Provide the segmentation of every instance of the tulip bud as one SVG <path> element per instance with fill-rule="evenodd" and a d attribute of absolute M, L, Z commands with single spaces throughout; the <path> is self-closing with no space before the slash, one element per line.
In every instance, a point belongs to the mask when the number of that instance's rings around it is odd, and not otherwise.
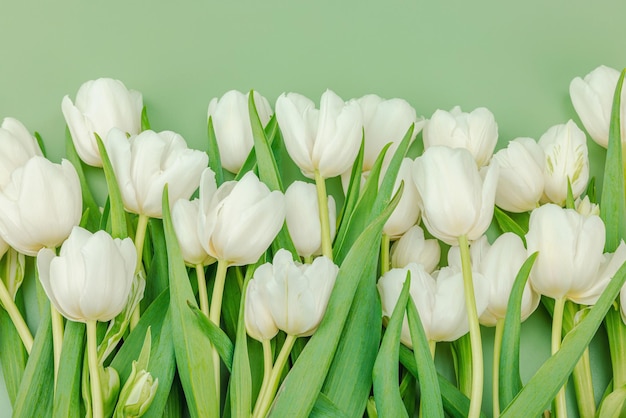
<path fill-rule="evenodd" d="M 183 199 L 179 199 L 174 203 L 171 215 L 174 228 L 180 247 L 183 258 L 186 263 L 191 266 L 212 264 L 216 260 L 206 253 L 200 241 L 198 227 L 199 205 L 199 200 L 197 199 L 190 201 Z"/>
<path fill-rule="evenodd" d="M 145 131 L 138 135 L 127 138 L 125 133 L 118 129 L 112 129 L 109 134 L 105 143 L 121 193 L 125 208 L 131 212 L 155 218 L 162 218 L 162 196 L 164 185 L 168 184 L 170 202 L 174 202 L 179 199 L 189 199 L 193 192 L 197 189 L 201 172 L 208 165 L 208 157 L 205 152 L 189 149 L 185 141 L 180 135 L 170 131 L 165 131 L 158 133 L 151 131 Z"/>
<path fill-rule="evenodd" d="M 278 333 L 278 329 L 275 323 L 265 297 L 263 286 L 260 282 L 260 280 L 251 279 L 246 290 L 246 295 L 244 315 L 246 330 L 249 336 L 259 341 L 270 340 Z"/>
<path fill-rule="evenodd" d="M 360 107 L 355 101 L 345 102 L 332 91 L 328 90 L 322 96 L 319 111 L 310 99 L 295 93 L 281 94 L 276 103 L 276 115 L 284 140 L 287 152 L 293 161 L 307 178 L 314 178 L 314 174 L 317 169 L 323 179 L 337 176 L 348 170 L 357 156 L 362 135 L 362 119 Z"/>
<path fill-rule="evenodd" d="M 100 368 L 100 374 L 99 372 L 104 410 L 104 416 L 111 416 L 115 409 L 120 391 L 120 380 L 119 375 L 113 367 L 108 367 L 104 368 Z"/>
<path fill-rule="evenodd" d="M 78 90 L 75 103 L 66 95 L 62 102 L 62 111 L 71 134 L 77 152 L 82 161 L 91 166 L 101 167 L 102 163 L 96 140 L 95 134 L 104 139 L 112 128 L 117 128 L 130 135 L 136 135 L 140 133 L 143 104 L 141 93 L 133 90 L 128 90 L 121 81 L 108 78 L 99 79 L 85 82 Z"/>
<path fill-rule="evenodd" d="M 531 271 L 530 279 L 532 286 L 541 294 L 556 299 L 567 298 L 575 303 L 593 304 L 599 295 L 596 287 L 600 266 L 604 259 L 603 252 L 605 241 L 605 225 L 597 215 L 584 216 L 571 209 L 565 209 L 553 204 L 546 204 L 536 209 L 531 213 L 526 240 L 529 254 L 540 251 Z"/>
<path fill-rule="evenodd" d="M 418 192 L 412 177 L 413 160 L 406 158 L 402 161 L 394 186 L 394 192 L 395 194 L 403 181 L 403 191 L 399 202 L 383 227 L 383 233 L 394 239 L 400 236 L 419 221 L 420 213 Z"/>
<path fill-rule="evenodd" d="M 408 270 L 411 274 L 410 295 L 417 308 L 427 339 L 434 342 L 445 341 L 454 341 L 467 333 L 469 329 L 465 304 L 463 281 L 462 273 L 455 268 L 447 267 L 436 273 L 437 279 L 426 273 L 422 265 L 412 263 L 401 269 L 392 269 L 380 278 L 377 285 L 381 300 L 383 317 L 390 318 L 399 298 Z M 483 276 L 475 272 L 473 276 L 477 310 L 479 316 L 485 310 L 487 303 L 488 286 Z M 408 347 L 412 347 L 408 322 L 405 315 L 402 328 L 401 342 Z"/>
<path fill-rule="evenodd" d="M 137 362 L 133 360 L 131 373 L 123 388 L 120 393 L 118 404 L 114 418 L 138 418 L 145 414 L 154 399 L 158 385 L 158 378 L 154 380 L 150 373 L 144 370 L 137 370 Z"/>
<path fill-rule="evenodd" d="M 589 161 L 585 135 L 571 119 L 566 124 L 552 126 L 540 139 L 538 144 L 543 148 L 546 159 L 544 174 L 544 195 L 541 203 L 551 202 L 563 207 L 567 198 L 568 180 L 571 184 L 572 193 L 575 200 L 586 190 L 589 174 Z"/>
<path fill-rule="evenodd" d="M 403 268 L 412 263 L 423 265 L 425 271 L 430 274 L 436 269 L 439 263 L 441 251 L 437 239 L 425 239 L 423 230 L 418 224 L 411 228 L 398 240 L 391 246 L 391 264 L 393 268 Z"/>
<path fill-rule="evenodd" d="M 42 156 L 42 153 L 36 140 L 28 131 L 22 123 L 15 119 L 11 118 L 5 118 L 0 127 L 0 188 L 4 188 L 10 181 L 12 172 L 17 168 L 24 165 L 29 159 L 35 156 Z"/>
<path fill-rule="evenodd" d="M 40 250 L 37 256 L 37 265 L 39 277 L 47 296 L 58 311 L 68 319 L 79 322 L 96 321 L 106 322 L 118 315 L 127 304 L 136 266 L 137 256 L 133 241 L 129 237 L 122 240 L 113 238 L 102 229 L 94 234 L 80 227 L 74 227 L 69 237 L 62 246 L 58 257 L 53 250 L 46 248 Z"/>
<path fill-rule="evenodd" d="M 602 65 L 593 70 L 582 79 L 578 77 L 574 78 L 570 84 L 570 95 L 573 105 L 585 128 L 595 142 L 602 147 L 607 148 L 613 99 L 620 73 L 615 69 Z M 621 95 L 621 106 L 620 113 L 622 121 L 626 121 L 626 89 L 623 89 Z M 621 123 L 621 134 L 622 142 L 626 141 L 626 123 Z"/>
<path fill-rule="evenodd" d="M 499 150 L 493 157 L 498 163 L 500 170 L 495 200 L 496 205 L 510 212 L 519 213 L 533 210 L 538 204 L 543 194 L 544 186 L 544 174 L 545 158 L 543 150 L 536 141 L 530 138 L 517 138 L 509 143 L 506 149 Z"/>
<path fill-rule="evenodd" d="M 240 181 L 225 182 L 216 190 L 215 179 L 207 169 L 202 174 L 199 193 L 200 209 L 198 224 L 200 242 L 207 253 L 218 260 L 226 261 L 231 265 L 254 264 L 267 249 L 282 227 L 285 219 L 285 197 L 280 191 L 271 191 L 251 172 L 246 173 Z"/>
<path fill-rule="evenodd" d="M 0 261 L 0 280 L 4 281 L 6 288 L 14 301 L 17 293 L 22 284 L 25 274 L 26 262 L 24 254 L 19 252 L 14 249 L 7 247 L 9 246 L 4 242 L 5 249 L 1 260 Z M 0 238 L 0 243 L 4 243 L 3 242 Z"/>
<path fill-rule="evenodd" d="M 61 164 L 54 164 L 41 156 L 34 156 L 22 166 L 13 171 L 10 181 L 0 192 L 0 235 L 10 246 L 29 256 L 35 256 L 42 247 L 58 247 L 69 235 L 72 228 L 80 222 L 82 211 L 82 200 L 80 184 L 76 170 L 69 161 L 63 160 Z"/>
<path fill-rule="evenodd" d="M 251 296 L 261 299 L 255 303 L 263 303 L 266 310 L 270 312 L 277 328 L 292 336 L 310 336 L 316 330 L 324 315 L 339 268 L 329 259 L 323 256 L 315 259 L 312 264 L 302 264 L 293 261 L 291 253 L 281 248 L 276 254 L 272 263 L 263 264 L 255 271 L 254 276 L 250 283 L 255 282 L 256 288 Z M 262 323 L 267 330 L 271 329 L 271 325 L 267 319 Z"/>
<path fill-rule="evenodd" d="M 575 202 L 575 207 L 576 211 L 582 215 L 587 216 L 593 215 L 600 216 L 600 208 L 598 204 L 591 203 L 591 202 L 588 196 L 586 196 L 582 199 L 578 198 Z"/>
<path fill-rule="evenodd" d="M 498 140 L 498 128 L 494 116 L 488 109 L 481 107 L 474 110 L 470 113 L 462 112 L 460 107 L 456 106 L 449 112 L 438 109 L 424 127 L 423 137 L 425 149 L 435 146 L 447 146 L 453 148 L 465 148 L 471 153 L 479 167 L 488 165 Z"/>
<path fill-rule="evenodd" d="M 224 168 L 233 173 L 238 173 L 254 145 L 252 130 L 250 121 L 248 105 L 249 93 L 245 94 L 235 90 L 230 90 L 219 99 L 214 97 L 210 102 L 208 108 L 208 117 L 212 118 L 221 162 Z M 268 100 L 255 91 L 254 102 L 263 127 L 269 122 L 273 112 Z"/>
<path fill-rule="evenodd" d="M 321 227 L 319 215 L 319 203 L 317 197 L 317 190 L 314 184 L 296 181 L 287 188 L 285 193 L 286 213 L 286 224 L 298 254 L 302 257 L 308 257 L 321 254 Z M 331 242 L 334 238 L 336 231 L 336 210 L 334 198 L 331 196 L 328 197 L 328 205 Z"/>
<path fill-rule="evenodd" d="M 493 214 L 495 195 L 498 179 L 498 166 L 496 161 L 479 171 L 469 151 L 463 148 L 454 149 L 441 146 L 432 146 L 425 151 L 423 155 L 415 160 L 413 171 L 413 177 L 420 197 L 419 202 L 424 224 L 433 236 L 451 245 L 458 245 L 458 237 L 466 235 L 469 240 L 475 240 L 484 234 L 491 222 Z"/>

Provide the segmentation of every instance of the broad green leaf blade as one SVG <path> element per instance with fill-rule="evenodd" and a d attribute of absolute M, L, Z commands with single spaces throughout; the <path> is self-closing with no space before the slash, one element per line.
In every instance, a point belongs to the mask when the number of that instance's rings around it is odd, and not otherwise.
<path fill-rule="evenodd" d="M 207 127 L 208 135 L 208 146 L 209 166 L 215 174 L 215 180 L 218 187 L 224 182 L 224 176 L 219 149 L 215 132 L 213 124 L 212 117 L 209 115 Z"/>
<path fill-rule="evenodd" d="M 556 394 L 563 385 L 574 368 L 580 357 L 586 349 L 605 316 L 615 300 L 626 279 L 626 263 L 622 265 L 596 303 L 590 310 L 586 317 L 563 339 L 560 350 L 545 362 L 500 416 L 504 417 L 535 416 L 540 414 L 543 408 Z"/>
<path fill-rule="evenodd" d="M 14 418 L 48 417 L 53 407 L 54 369 L 52 339 L 52 328 L 49 304 L 48 309 L 44 309 L 41 316 L 39 325 L 30 356 L 26 365 L 14 407 L 13 414 Z"/>
<path fill-rule="evenodd" d="M 622 406 L 626 398 L 626 386 L 613 390 L 602 402 L 599 410 L 597 414 L 598 418 L 619 418 L 622 410 Z"/>
<path fill-rule="evenodd" d="M 510 403 L 522 388 L 519 363 L 521 322 L 521 307 L 523 292 L 529 275 L 538 254 L 536 251 L 525 261 L 517 275 L 509 297 L 502 338 L 499 373 L 499 398 L 500 404 L 504 407 Z"/>
<path fill-rule="evenodd" d="M 451 418 L 467 418 L 469 411 L 470 400 L 464 395 L 444 377 L 439 374 L 437 376 L 444 410 Z M 419 379 L 418 369 L 413 352 L 401 344 L 399 357 L 402 365 L 414 376 Z M 481 418 L 485 415 L 481 413 Z"/>
<path fill-rule="evenodd" d="M 65 139 L 66 157 L 72 164 L 76 170 L 80 182 L 83 206 L 83 211 L 87 211 L 87 220 L 83 226 L 90 231 L 94 232 L 99 229 L 100 212 L 86 179 L 83 168 L 83 164 L 77 153 L 68 127 L 66 125 L 65 134 Z"/>
<path fill-rule="evenodd" d="M 354 297 L 354 301 L 351 307 L 328 374 L 323 387 L 322 391 L 338 408 L 351 416 L 361 416 L 366 406 L 372 384 L 372 372 L 380 344 L 382 325 L 382 314 L 379 297 L 376 287 L 376 265 L 373 264 L 368 270 L 363 270 L 362 277 Z"/>
<path fill-rule="evenodd" d="M 232 369 L 232 359 L 234 347 L 232 342 L 226 334 L 216 325 L 206 317 L 202 311 L 188 302 L 188 306 L 196 316 L 202 329 L 208 336 L 211 342 L 218 352 L 222 360 L 225 364 L 230 373 Z"/>
<path fill-rule="evenodd" d="M 615 252 L 621 240 L 626 239 L 626 199 L 624 187 L 624 171 L 622 151 L 620 109 L 621 93 L 626 69 L 624 69 L 619 78 L 614 95 L 606 158 L 600 209 L 600 216 L 606 226 L 605 252 Z"/>
<path fill-rule="evenodd" d="M 526 231 L 508 214 L 498 207 L 496 205 L 494 211 L 494 216 L 497 223 L 500 229 L 503 233 L 510 232 L 515 234 L 520 237 L 525 245 L 526 245 L 525 237 Z"/>
<path fill-rule="evenodd" d="M 81 374 L 83 363 L 83 356 L 85 352 L 85 336 L 86 332 L 85 325 L 79 322 L 67 321 L 65 328 L 63 340 L 63 345 L 57 381 L 57 387 L 64 389 L 56 391 L 55 395 L 53 411 L 53 417 L 60 418 L 77 418 L 81 417 Z"/>
<path fill-rule="evenodd" d="M 417 370 L 420 393 L 421 412 L 424 417 L 443 418 L 444 416 L 441 392 L 439 387 L 437 373 L 428 342 L 419 314 L 412 298 L 409 297 L 406 309 L 413 350 L 416 363 L 418 365 Z"/>
<path fill-rule="evenodd" d="M 111 235 L 115 238 L 126 238 L 128 235 L 126 220 L 126 216 L 120 190 L 118 185 L 112 165 L 105 147 L 100 137 L 96 133 L 96 139 L 103 164 L 103 168 L 105 175 L 109 195 L 111 230 Z"/>
<path fill-rule="evenodd" d="M 168 258 L 168 266 L 170 285 L 170 310 L 177 367 L 191 417 L 219 417 L 220 401 L 216 396 L 216 391 L 212 356 L 207 352 L 210 342 L 207 336 L 203 333 L 196 317 L 188 307 L 186 303 L 196 303 L 172 222 L 169 205 L 168 190 L 167 184 L 163 192 L 163 218 Z"/>
<path fill-rule="evenodd" d="M 253 147 L 247 157 L 239 172 L 235 178 L 235 180 L 239 180 L 248 172 L 257 169 L 257 164 L 256 155 L 254 147 Z M 277 121 L 275 115 L 273 115 L 269 121 L 264 130 L 267 141 L 270 146 L 272 145 L 275 138 L 278 132 L 278 126 Z"/>
<path fill-rule="evenodd" d="M 407 277 L 405 281 L 400 295 L 386 329 L 373 369 L 373 384 L 374 398 L 378 414 L 385 417 L 409 417 L 401 397 L 399 389 L 399 376 L 397 364 L 398 364 L 400 341 L 402 325 L 404 319 L 407 302 L 409 298 L 410 278 L 410 273 L 407 273 Z"/>
<path fill-rule="evenodd" d="M 21 339 L 7 312 L 2 308 L 0 308 L 0 359 L 4 381 L 11 404 L 15 403 L 20 384 L 28 358 Z M 19 292 L 17 297 L 21 297 L 21 292 Z"/>
<path fill-rule="evenodd" d="M 350 250 L 341 266 L 323 319 L 319 327 L 307 345 L 298 358 L 279 390 L 269 414 L 274 417 L 308 417 L 326 377 L 348 315 L 348 313 L 363 272 L 368 272 L 377 261 L 378 240 L 384 224 L 397 204 L 400 196 L 396 196 L 387 208 L 365 229 Z"/>
<path fill-rule="evenodd" d="M 320 393 L 314 405 L 309 418 L 346 418 L 349 416 L 342 411 L 327 397 L 322 393 Z"/>

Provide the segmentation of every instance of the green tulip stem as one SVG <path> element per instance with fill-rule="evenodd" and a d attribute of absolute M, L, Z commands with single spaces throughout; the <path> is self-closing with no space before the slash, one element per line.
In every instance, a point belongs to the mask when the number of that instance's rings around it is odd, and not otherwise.
<path fill-rule="evenodd" d="M 566 299 L 564 298 L 555 299 L 555 303 L 553 313 L 553 317 L 551 339 L 551 355 L 553 355 L 560 350 L 561 342 L 561 337 L 563 322 L 563 317 Z M 563 418 L 567 417 L 567 412 L 565 392 L 565 385 L 558 392 L 554 401 L 554 416 L 557 418 Z"/>
<path fill-rule="evenodd" d="M 135 272 L 135 274 L 138 274 L 142 268 L 143 250 L 147 227 L 149 219 L 149 216 L 143 214 L 139 214 L 137 226 L 135 236 L 134 242 L 136 250 L 137 256 L 137 262 Z M 138 304 L 131 316 L 130 322 L 130 326 L 131 332 L 138 323 L 140 319 L 140 309 Z"/>
<path fill-rule="evenodd" d="M 30 354 L 33 343 L 33 337 L 24 319 L 16 305 L 12 297 L 9 293 L 5 285 L 4 281 L 0 278 L 0 302 L 10 317 L 17 331 L 28 354 Z"/>
<path fill-rule="evenodd" d="M 214 283 L 209 313 L 209 318 L 216 326 L 220 326 L 221 311 L 224 287 L 229 262 L 221 259 L 217 261 L 217 270 Z M 215 376 L 216 392 L 216 399 L 220 399 L 220 357 L 215 347 L 212 347 L 212 356 Z"/>
<path fill-rule="evenodd" d="M 288 359 L 297 337 L 292 335 L 287 335 L 274 365 L 266 387 L 262 388 L 256 403 L 252 417 L 257 418 L 265 417 L 274 399 L 277 390 L 280 377 L 283 369 Z"/>
<path fill-rule="evenodd" d="M 209 305 L 208 296 L 204 266 L 203 264 L 196 264 L 195 267 L 196 273 L 199 298 L 200 309 L 205 315 L 205 316 L 209 317 Z"/>
<path fill-rule="evenodd" d="M 54 376 L 55 388 L 57 380 L 58 371 L 60 364 L 61 355 L 63 343 L 64 328 L 63 317 L 54 306 L 53 304 L 50 304 L 53 341 L 53 348 L 54 370 Z"/>
<path fill-rule="evenodd" d="M 313 256 L 311 255 L 309 256 L 307 256 L 303 257 L 304 264 L 312 264 L 313 260 Z"/>
<path fill-rule="evenodd" d="M 428 342 L 430 351 L 431 357 L 434 361 L 435 358 L 436 352 L 436 346 L 437 342 L 433 340 L 429 340 Z"/>
<path fill-rule="evenodd" d="M 273 356 L 271 344 L 271 340 L 267 339 L 268 340 L 262 340 L 263 353 L 264 357 L 264 373 L 260 391 L 259 392 L 258 399 L 260 400 L 265 391 L 266 391 L 269 384 L 270 379 L 273 366 Z"/>
<path fill-rule="evenodd" d="M 103 402 L 101 385 L 100 381 L 99 366 L 97 351 L 97 320 L 91 320 L 86 322 L 87 340 L 87 351 L 90 380 L 90 386 L 91 390 L 93 418 L 103 418 L 104 414 L 103 409 L 104 409 Z"/>
<path fill-rule="evenodd" d="M 328 206 L 328 196 L 327 196 L 325 180 L 320 174 L 318 170 L 315 170 L 315 180 L 317 192 L 321 231 L 322 254 L 331 260 L 333 259 L 329 217 Z"/>
<path fill-rule="evenodd" d="M 493 417 L 496 418 L 500 416 L 499 391 L 499 377 L 500 359 L 504 326 L 504 318 L 499 318 L 496 323 L 495 328 L 492 370 L 492 393 Z"/>
<path fill-rule="evenodd" d="M 468 240 L 466 235 L 463 235 L 458 238 L 460 250 L 462 267 L 466 307 L 469 325 L 469 330 L 472 358 L 472 383 L 470 399 L 470 404 L 468 418 L 478 418 L 481 412 L 483 389 L 484 373 L 483 366 L 482 343 L 475 298 L 472 274 L 472 268 Z"/>
<path fill-rule="evenodd" d="M 384 233 L 382 234 L 381 243 L 380 266 L 380 274 L 381 276 L 388 272 L 390 268 L 390 236 Z"/>
<path fill-rule="evenodd" d="M 626 326 L 622 320 L 619 306 L 610 309 L 605 318 L 605 324 L 607 332 L 613 375 L 613 388 L 620 388 L 626 385 L 626 350 L 623 349 L 626 347 Z"/>

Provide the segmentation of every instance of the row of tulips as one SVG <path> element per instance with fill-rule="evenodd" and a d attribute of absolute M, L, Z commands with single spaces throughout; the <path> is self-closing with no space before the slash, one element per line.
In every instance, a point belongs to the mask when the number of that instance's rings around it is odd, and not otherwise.
<path fill-rule="evenodd" d="M 311 100 L 296 93 L 281 94 L 273 108 L 259 93 L 229 92 L 208 104 L 208 152 L 190 149 L 179 133 L 151 131 L 141 94 L 110 78 L 83 83 L 73 102 L 67 95 L 61 102 L 67 126 L 67 159 L 56 165 L 45 158 L 42 140 L 13 118 L 6 118 L 0 129 L 0 236 L 3 242 L 0 325 L 0 356 L 14 416 L 104 417 L 175 416 L 412 416 L 481 416 L 484 385 L 481 327 L 496 326 L 491 415 L 530 416 L 539 414 L 552 399 L 554 417 L 567 416 L 564 385 L 573 372 L 579 416 L 619 416 L 626 395 L 625 318 L 626 280 L 626 208 L 621 143 L 626 137 L 620 123 L 623 74 L 604 66 L 571 82 L 570 93 L 576 111 L 594 141 L 608 148 L 600 204 L 589 176 L 586 135 L 573 121 L 551 127 L 539 140 L 519 137 L 497 152 L 498 126 L 488 109 L 437 111 L 426 121 L 405 101 L 369 95 L 346 102 L 330 90 L 322 94 L 319 110 Z M 524 386 L 519 377 L 520 324 L 538 308 L 540 299 L 553 316 L 552 356 Z M 603 321 L 608 331 L 613 379 L 602 400 L 594 399 L 588 344 Z M 35 257 L 40 321 L 34 340 L 26 322 L 21 284 L 29 265 L 24 257 Z M 456 359 L 456 386 L 437 373 L 433 359 L 439 342 L 451 342 Z M 101 167 L 109 191 L 101 208 L 86 181 L 85 166 Z M 342 187 L 333 196 L 326 193 L 327 180 L 337 178 Z M 292 163 L 303 176 L 295 181 L 282 174 Z"/>

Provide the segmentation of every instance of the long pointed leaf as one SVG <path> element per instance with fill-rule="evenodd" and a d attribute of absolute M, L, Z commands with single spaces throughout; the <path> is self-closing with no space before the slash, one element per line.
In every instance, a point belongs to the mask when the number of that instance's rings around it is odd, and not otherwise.
<path fill-rule="evenodd" d="M 176 363 L 191 417 L 218 417 L 220 409 L 220 400 L 215 397 L 216 391 L 212 357 L 207 353 L 211 343 L 208 338 L 202 331 L 201 327 L 192 311 L 187 306 L 188 302 L 195 304 L 195 297 L 192 290 L 172 222 L 169 206 L 168 189 L 167 184 L 163 192 L 163 213 L 164 227 L 168 256 L 168 265 L 170 284 L 170 306 Z"/>
<path fill-rule="evenodd" d="M 211 321 L 209 319 L 201 310 L 188 302 L 189 307 L 197 317 L 201 327 L 206 334 L 208 335 L 211 342 L 218 352 L 222 360 L 225 364 L 230 373 L 232 369 L 232 359 L 234 347 L 232 342 L 228 337 L 225 332 Z"/>
<path fill-rule="evenodd" d="M 128 237 L 126 221 L 126 216 L 120 190 L 118 185 L 112 165 L 105 147 L 100 137 L 96 133 L 96 138 L 103 165 L 109 196 L 110 209 L 111 227 L 111 235 L 115 238 L 124 238 Z"/>
<path fill-rule="evenodd" d="M 220 154 L 216 136 L 213 124 L 212 116 L 209 116 L 207 129 L 208 133 L 208 146 L 209 166 L 215 174 L 215 180 L 218 187 L 224 182 L 224 177 Z"/>
<path fill-rule="evenodd" d="M 64 389 L 56 391 L 53 410 L 53 417 L 64 418 L 79 418 L 81 414 L 81 374 L 83 363 L 83 355 L 85 351 L 85 339 L 86 329 L 83 323 L 68 321 L 65 327 L 61 357 L 57 381 L 57 387 Z"/>
<path fill-rule="evenodd" d="M 14 404 L 16 399 L 28 357 L 18 333 L 9 315 L 4 309 L 0 308 L 0 359 L 4 381 L 11 404 Z M 21 291 L 17 296 L 21 296 Z"/>
<path fill-rule="evenodd" d="M 373 383 L 374 397 L 377 411 L 380 416 L 398 417 L 408 417 L 399 389 L 399 373 L 397 365 L 399 356 L 400 340 L 401 332 L 407 304 L 409 298 L 410 278 L 410 273 L 407 273 L 407 277 L 405 281 L 400 295 L 386 329 L 373 369 Z"/>

